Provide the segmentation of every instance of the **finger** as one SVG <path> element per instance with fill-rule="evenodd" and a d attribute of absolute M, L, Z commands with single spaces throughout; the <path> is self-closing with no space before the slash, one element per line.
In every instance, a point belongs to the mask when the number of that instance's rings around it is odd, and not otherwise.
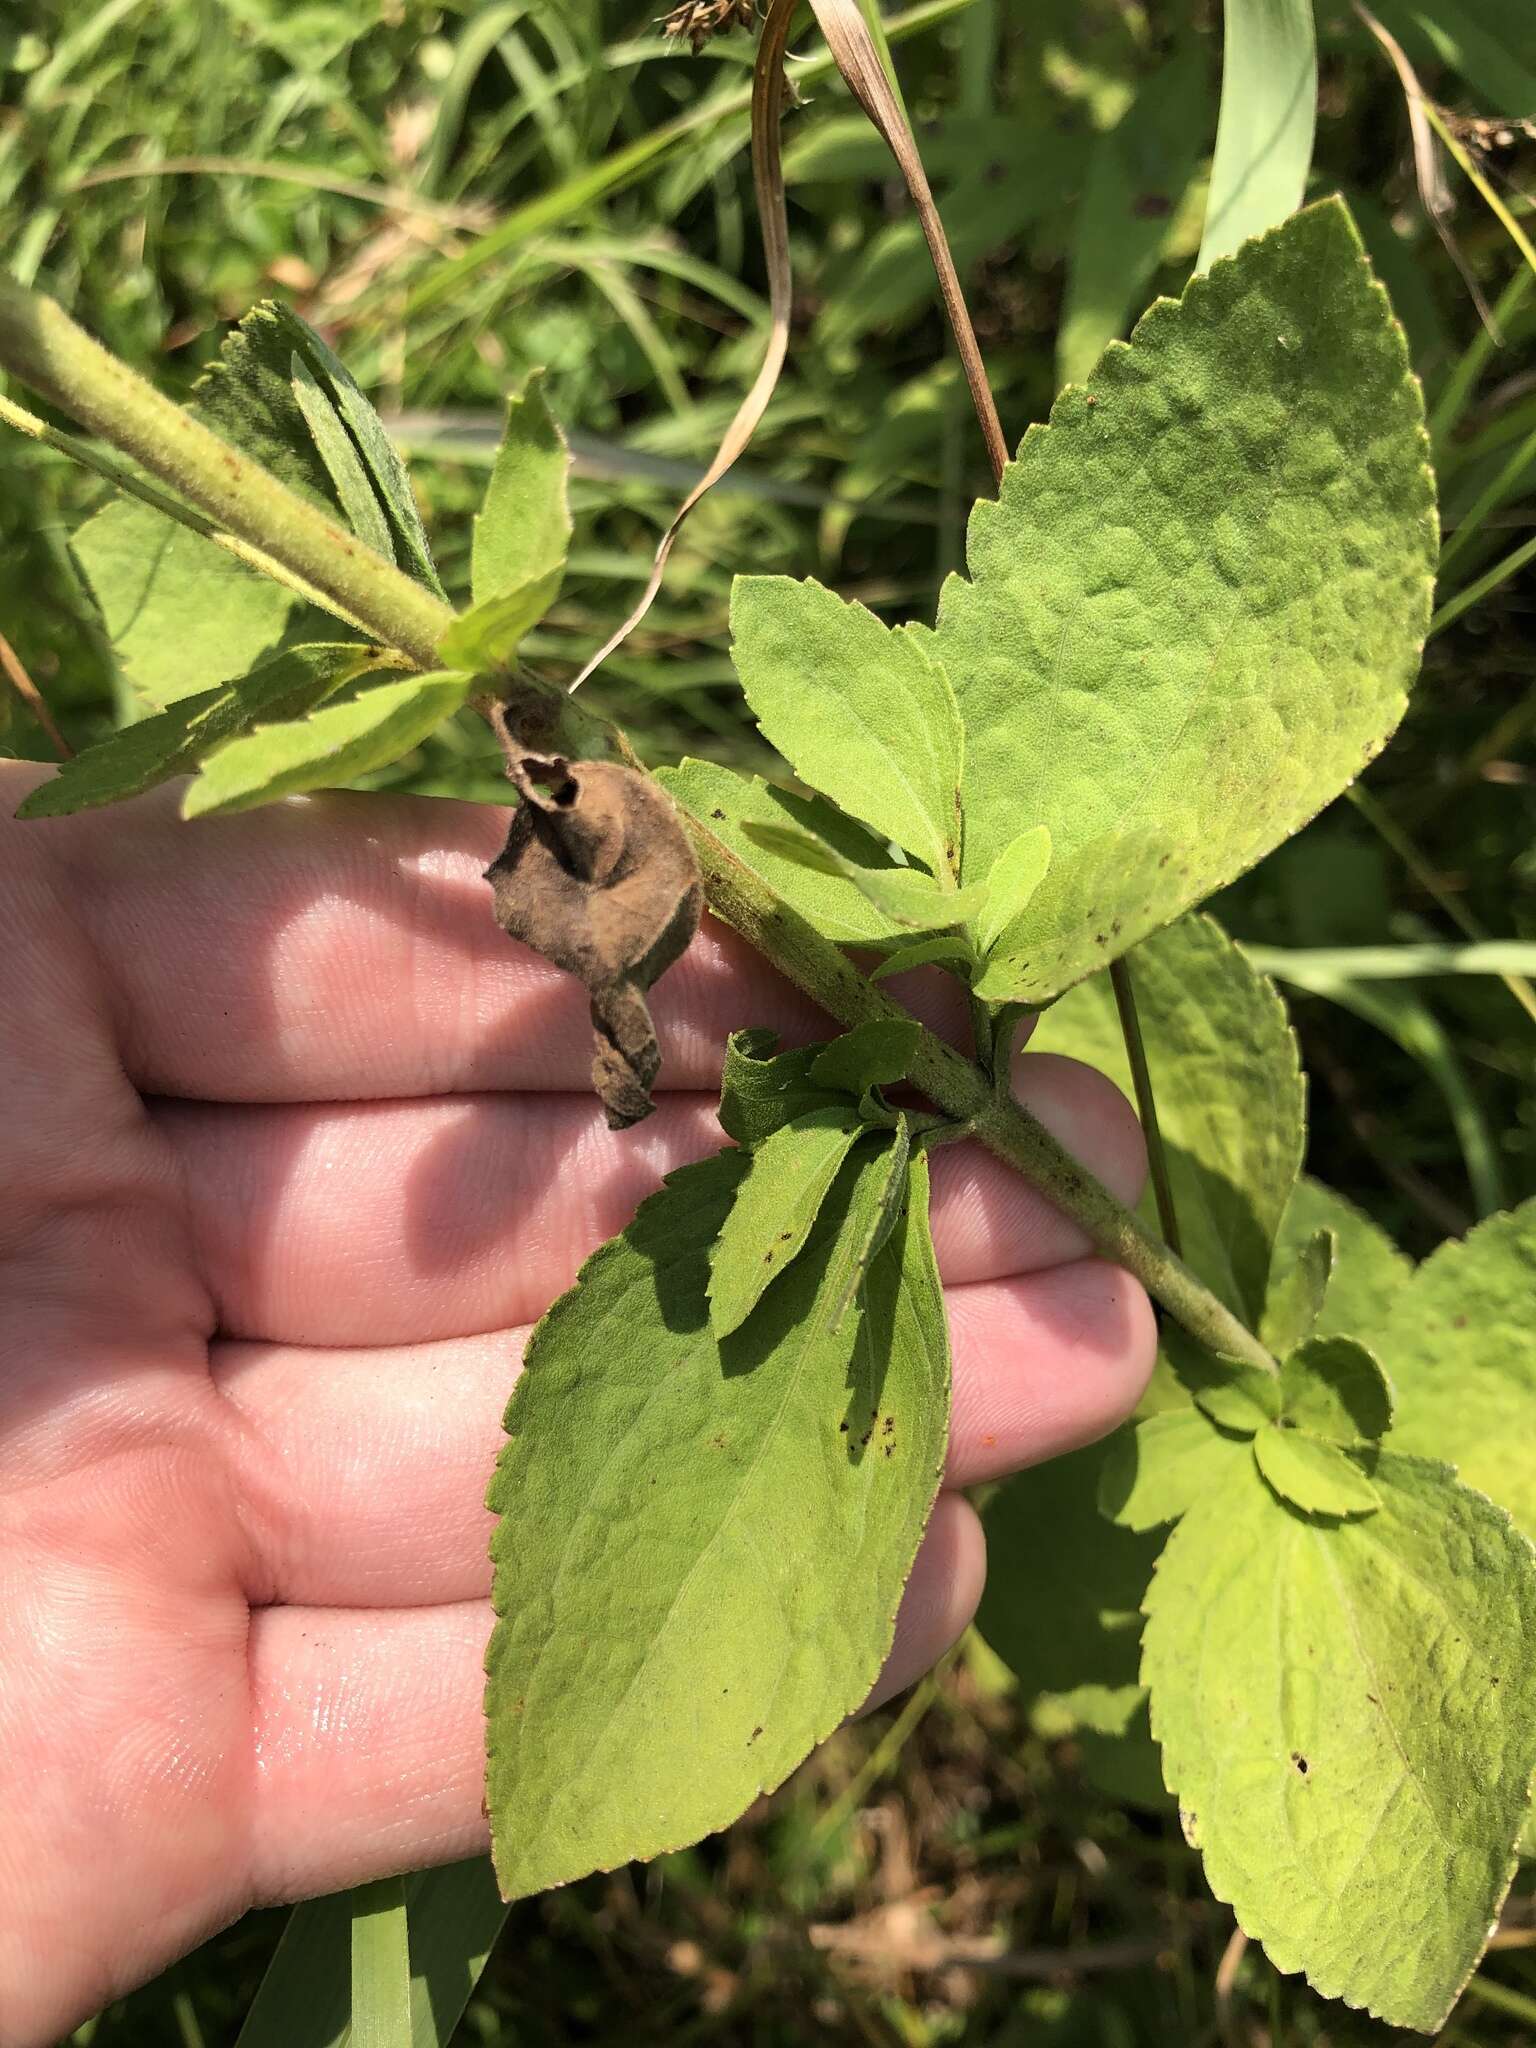
<path fill-rule="evenodd" d="M 986 1545 L 981 1522 L 971 1504 L 957 1493 L 944 1493 L 939 1496 L 901 1601 L 891 1655 L 860 1713 L 868 1713 L 922 1677 L 962 1635 L 973 1619 L 985 1583 Z"/>
<path fill-rule="evenodd" d="M 257 1771 L 251 1847 L 254 1894 L 265 1904 L 324 1893 L 394 1872 L 483 1852 L 488 1834 L 481 1807 L 484 1780 L 483 1657 L 493 1618 L 487 1601 L 393 1613 L 277 1606 L 253 1614 L 249 1646 Z M 980 1595 L 984 1547 L 975 1512 L 958 1497 L 941 1497 L 903 1599 L 892 1655 L 870 1704 L 911 1681 L 964 1630 Z"/>
<path fill-rule="evenodd" d="M 498 807 L 424 798 L 336 793 L 290 800 L 229 818 L 181 820 L 179 782 L 111 810 L 19 825 L 9 815 L 37 774 L 14 769 L 0 775 L 10 802 L 0 803 L 0 862 L 39 861 L 99 957 L 124 1066 L 142 1092 L 220 1102 L 345 1100 L 495 1089 L 586 1090 L 593 1048 L 586 996 L 578 984 L 495 927 L 483 871 L 505 840 L 508 813 Z M 663 1088 L 701 1088 L 717 1082 L 726 1034 L 745 1025 L 766 1025 L 802 1042 L 825 1032 L 828 1020 L 732 932 L 712 923 L 658 986 L 652 1004 L 664 1053 Z"/>
<path fill-rule="evenodd" d="M 674 1097 L 636 1131 L 611 1134 L 589 1096 L 482 1097 L 350 1106 L 232 1107 L 159 1104 L 155 1118 L 181 1160 L 201 1271 L 227 1335 L 336 1346 L 419 1342 L 501 1328 L 534 1319 L 573 1279 L 583 1258 L 619 1229 L 673 1167 L 720 1149 L 722 1139 L 711 1098 Z M 977 1146 L 943 1146 L 933 1156 L 935 1238 L 946 1279 L 963 1281 L 1034 1269 L 1083 1255 L 1088 1241 L 1039 1193 Z M 1137 1198 L 1145 1168 L 1140 1131 L 1129 1105 L 1102 1075 L 1058 1056 L 1024 1054 L 1016 1065 L 1021 1095 L 1070 1152 L 1126 1202 Z"/>
<path fill-rule="evenodd" d="M 246 1590 L 253 1601 L 387 1608 L 475 1599 L 489 1592 L 492 1518 L 482 1505 L 502 1437 L 501 1421 L 529 1332 L 523 1329 L 394 1350 L 333 1352 L 242 1343 L 214 1347 L 214 1376 L 235 1421 L 229 1467 L 254 1559 Z M 954 1384 L 947 1483 L 969 1486 L 1077 1447 L 1115 1427 L 1135 1407 L 1150 1373 L 1157 1335 L 1142 1288 L 1121 1271 L 1093 1259 L 1028 1276 L 949 1289 Z"/>

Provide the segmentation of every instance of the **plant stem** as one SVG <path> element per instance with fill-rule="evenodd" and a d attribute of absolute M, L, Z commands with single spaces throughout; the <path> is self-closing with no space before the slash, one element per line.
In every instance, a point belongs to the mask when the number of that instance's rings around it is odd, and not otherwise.
<path fill-rule="evenodd" d="M 52 303 L 0 277 L 0 368 L 8 369 L 239 537 L 346 605 L 375 637 L 425 669 L 435 665 L 437 645 L 455 616 L 449 608 L 117 362 Z M 989 1074 L 947 1042 L 923 1028 L 909 1078 L 951 1119 L 967 1128 L 1077 1223 L 1100 1251 L 1132 1274 L 1199 1341 L 1218 1354 L 1275 1371 L 1269 1352 L 1141 1221 L 1085 1170 L 1025 1108 L 995 1093 Z M 820 1006 L 845 1025 L 910 1018 L 700 822 L 681 814 L 700 864 L 709 906 Z"/>
<path fill-rule="evenodd" d="M 909 1077 L 922 1092 L 1040 1190 L 1081 1227 L 1098 1249 L 1141 1281 L 1151 1295 L 1210 1351 L 1275 1371 L 1270 1353 L 1140 1220 L 1080 1166 L 1039 1121 L 1013 1100 L 996 1098 L 986 1075 L 952 1046 L 924 1028 Z M 737 930 L 805 993 L 846 1026 L 908 1017 L 829 940 L 778 898 L 763 880 L 699 822 L 685 815 L 712 912 Z"/>
<path fill-rule="evenodd" d="M 0 368 L 6 369 L 243 542 L 271 556 L 367 624 L 376 637 L 426 670 L 435 666 L 437 644 L 454 618 L 449 608 L 370 549 L 104 350 L 50 299 L 0 275 Z"/>

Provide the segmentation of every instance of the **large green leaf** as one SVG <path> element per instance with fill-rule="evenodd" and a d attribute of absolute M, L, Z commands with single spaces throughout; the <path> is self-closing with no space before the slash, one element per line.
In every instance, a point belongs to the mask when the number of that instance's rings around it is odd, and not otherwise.
<path fill-rule="evenodd" d="M 1508 1510 L 1529 1537 L 1536 1539 L 1536 1298 L 1536 1200 L 1480 1224 L 1464 1241 L 1443 1244 L 1396 1295 L 1380 1333 L 1379 1348 L 1394 1382 L 1401 1405 L 1393 1445 L 1453 1462 L 1465 1482 L 1482 1490 Z"/>
<path fill-rule="evenodd" d="M 142 793 L 175 775 L 189 773 L 215 748 L 247 732 L 258 722 L 292 720 L 312 709 L 341 684 L 368 668 L 371 651 L 352 642 L 299 646 L 273 656 L 235 682 L 175 702 L 169 709 L 127 726 L 63 764 L 56 776 L 33 791 L 17 812 L 23 818 L 58 816 L 118 801 Z"/>
<path fill-rule="evenodd" d="M 351 1936 L 351 2048 L 413 2048 L 410 1956 L 405 1885 L 398 1875 L 360 1886 L 352 1895 Z"/>
<path fill-rule="evenodd" d="M 829 1330 L 843 1280 L 844 1218 L 859 1213 L 858 1180 L 881 1172 L 881 1155 L 850 1163 L 815 1238 L 738 1333 L 717 1345 L 708 1323 L 707 1260 L 746 1164 L 729 1152 L 673 1175 L 538 1326 L 507 1415 L 508 1437 L 491 1490 L 496 1626 L 488 1655 L 488 1804 L 501 1889 L 512 1898 L 691 1842 L 735 1819 L 759 1791 L 777 1785 L 866 1695 L 890 1646 L 896 1607 L 939 1482 L 948 1422 L 948 1361 L 942 1301 L 928 1233 L 926 1166 L 914 1162 L 908 1210 L 870 1269 L 856 1314 Z"/>
<path fill-rule="evenodd" d="M 367 688 L 354 697 L 292 722 L 259 726 L 210 754 L 186 794 L 182 810 L 187 817 L 248 809 L 286 795 L 340 786 L 401 759 L 462 705 L 474 679 L 460 672 L 429 673 Z"/>
<path fill-rule="evenodd" d="M 1199 53 L 1190 48 L 1152 71 L 1142 82 L 1134 100 L 1114 128 L 1094 140 L 1083 197 L 1076 209 L 1062 316 L 1057 339 L 1057 383 L 1077 382 L 1091 371 L 1105 345 L 1122 334 L 1129 316 L 1145 303 L 1144 289 L 1169 233 L 1169 221 L 1188 185 L 1203 147 L 1208 115 L 1207 69 Z"/>
<path fill-rule="evenodd" d="M 1264 1302 L 1273 1242 L 1292 1194 L 1303 1150 L 1305 1096 L 1295 1041 L 1277 993 L 1211 919 L 1194 916 L 1145 941 L 1132 961 L 1140 1017 L 1186 1257 L 1201 1278 L 1242 1317 L 1255 1322 Z M 1129 1095 L 1133 1084 L 1112 993 L 1104 976 L 1071 991 L 1040 1019 L 1030 1044 L 1034 1049 L 1069 1054 L 1103 1070 Z"/>
<path fill-rule="evenodd" d="M 1224 0 L 1222 94 L 1204 233 L 1198 263 L 1201 270 L 1236 251 L 1248 239 L 1275 226 L 1301 204 L 1312 154 L 1318 95 L 1313 0 Z"/>
<path fill-rule="evenodd" d="M 774 576 L 737 578 L 731 601 L 733 660 L 751 708 L 764 734 L 802 781 L 941 876 L 958 867 L 963 734 L 954 694 L 941 667 L 909 631 L 888 628 L 863 606 L 846 602 L 818 584 Z"/>
<path fill-rule="evenodd" d="M 1142 1674 L 1150 1689 L 1153 1732 L 1211 1886 L 1282 1971 L 1303 1970 L 1316 1988 L 1398 2024 L 1432 2032 L 1441 2024 L 1483 1951 L 1509 1885 L 1536 1752 L 1536 1558 L 1505 1514 L 1436 1463 L 1381 1452 L 1370 1466 L 1377 1510 L 1346 1520 L 1312 1520 L 1284 1506 L 1245 1458 L 1196 1498 L 1162 1553 L 1147 1597 Z"/>
<path fill-rule="evenodd" d="M 969 577 L 947 581 L 930 647 L 950 676 L 966 727 L 964 875 L 977 879 L 1021 828 L 1043 823 L 1052 834 L 1053 863 L 1027 914 L 1034 940 L 1016 995 L 1045 1001 L 1246 869 L 1350 783 L 1400 720 L 1428 621 L 1437 528 L 1419 397 L 1401 335 L 1344 207 L 1334 200 L 1308 209 L 1147 313 L 1128 346 L 1112 345 L 1086 386 L 1062 394 L 1047 426 L 1030 430 L 996 500 L 978 503 L 969 525 Z"/>

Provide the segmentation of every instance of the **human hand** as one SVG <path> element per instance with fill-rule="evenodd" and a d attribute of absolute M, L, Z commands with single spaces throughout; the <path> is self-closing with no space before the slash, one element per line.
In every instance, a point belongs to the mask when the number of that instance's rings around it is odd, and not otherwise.
<path fill-rule="evenodd" d="M 186 825 L 171 791 L 79 818 L 18 826 L 10 816 L 40 771 L 0 766 L 0 1301 L 0 2041 L 12 2048 L 47 2042 L 253 1905 L 300 1898 L 483 1849 L 481 1660 L 491 1623 L 485 1492 L 527 1327 L 670 1168 L 720 1146 L 714 1095 L 727 1031 L 767 1023 L 793 1041 L 822 1034 L 826 1023 L 725 929 L 709 926 L 652 997 L 664 1059 L 659 1111 L 636 1132 L 610 1134 L 590 1090 L 584 992 L 493 928 L 482 870 L 505 834 L 503 813 L 451 802 L 337 795 Z M 1155 1338 L 1146 1296 L 1017 1177 L 968 1144 L 933 1154 L 934 1227 L 953 1335 L 955 1392 L 948 1477 L 907 1591 L 878 1699 L 909 1683 L 958 1636 L 981 1591 L 984 1539 L 961 1489 L 1091 1440 L 1130 1411 L 1149 1373 Z M 1123 1201 L 1138 1193 L 1144 1162 L 1134 1115 L 1110 1084 L 1073 1062 L 1020 1055 L 1019 1094 Z"/>

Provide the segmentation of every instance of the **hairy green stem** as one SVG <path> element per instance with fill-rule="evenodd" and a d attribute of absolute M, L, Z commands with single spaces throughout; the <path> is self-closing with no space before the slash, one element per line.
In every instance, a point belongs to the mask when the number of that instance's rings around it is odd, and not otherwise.
<path fill-rule="evenodd" d="M 449 608 L 176 404 L 99 346 L 51 300 L 0 274 L 0 365 L 241 541 L 276 560 L 367 625 L 370 632 L 426 670 L 437 665 L 436 648 L 453 617 Z"/>
<path fill-rule="evenodd" d="M 112 358 L 51 302 L 0 276 L 0 367 L 13 373 L 228 531 L 346 607 L 372 635 L 422 668 L 432 667 L 453 611 Z M 996 1090 L 984 1069 L 931 1031 L 922 1030 L 910 1079 L 951 1119 L 965 1126 L 1078 1224 L 1101 1252 L 1133 1274 L 1196 1338 L 1217 1354 L 1275 1370 L 1267 1350 L 1141 1221 L 1085 1170 L 1029 1112 Z M 908 1017 L 831 942 L 822 936 L 701 823 L 684 815 L 712 908 L 819 1005 L 845 1025 Z"/>

